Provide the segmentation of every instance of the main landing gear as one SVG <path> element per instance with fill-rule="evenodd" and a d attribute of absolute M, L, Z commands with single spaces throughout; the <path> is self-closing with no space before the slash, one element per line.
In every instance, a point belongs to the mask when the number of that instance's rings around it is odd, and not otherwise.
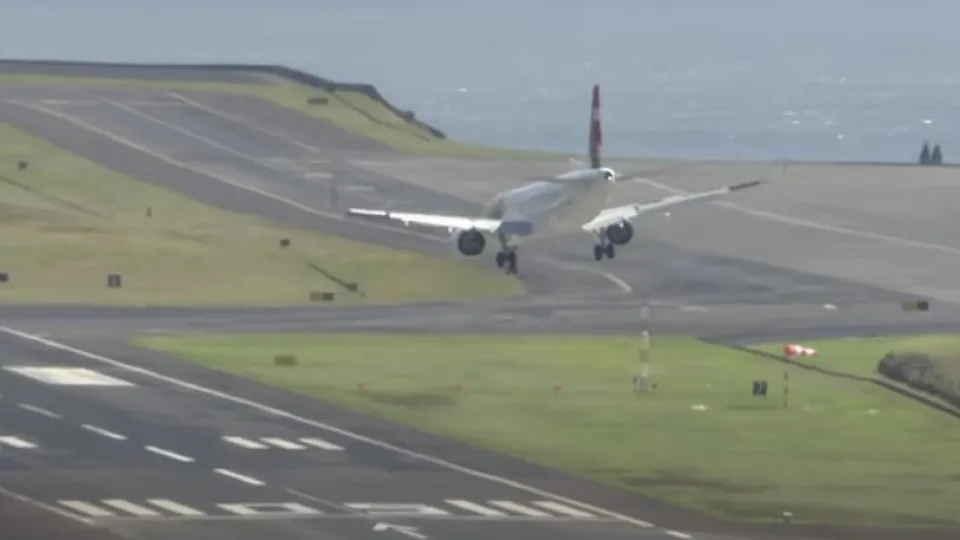
<path fill-rule="evenodd" d="M 515 247 L 511 248 L 508 244 L 509 237 L 505 235 L 500 235 L 498 239 L 500 244 L 500 250 L 496 255 L 496 264 L 499 269 L 505 269 L 506 273 L 515 275 L 517 272 L 517 256 Z"/>
<path fill-rule="evenodd" d="M 615 246 L 611 243 L 607 243 L 605 244 L 596 244 L 594 247 L 594 257 L 596 261 L 601 261 L 605 257 L 611 259 L 615 258 Z"/>
<path fill-rule="evenodd" d="M 496 263 L 498 268 L 505 269 L 507 274 L 517 274 L 517 253 L 513 250 L 504 250 L 506 251 L 501 251 L 496 254 Z"/>
<path fill-rule="evenodd" d="M 612 260 L 615 256 L 615 246 L 607 237 L 606 230 L 604 229 L 597 233 L 597 237 L 598 243 L 594 245 L 594 257 L 596 261 L 600 261 L 605 257 Z"/>

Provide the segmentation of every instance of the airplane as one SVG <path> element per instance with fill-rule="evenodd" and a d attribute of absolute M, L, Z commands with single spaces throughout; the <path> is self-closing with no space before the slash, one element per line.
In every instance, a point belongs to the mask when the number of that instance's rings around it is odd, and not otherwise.
<path fill-rule="evenodd" d="M 616 247 L 628 244 L 635 235 L 631 220 L 645 213 L 666 210 L 675 206 L 711 199 L 765 183 L 757 180 L 697 193 L 670 196 L 651 203 L 636 203 L 608 208 L 613 186 L 619 181 L 641 178 L 646 174 L 622 175 L 601 163 L 602 141 L 599 85 L 593 85 L 588 146 L 589 166 L 566 172 L 548 179 L 534 181 L 498 194 L 478 216 L 463 216 L 358 208 L 349 208 L 345 215 L 363 218 L 399 221 L 407 226 L 411 224 L 448 229 L 450 239 L 463 256 L 476 256 L 484 252 L 488 236 L 498 241 L 499 249 L 495 256 L 497 266 L 510 274 L 517 274 L 517 248 L 522 244 L 537 239 L 584 232 L 596 237 L 593 253 L 596 261 L 615 258 Z"/>

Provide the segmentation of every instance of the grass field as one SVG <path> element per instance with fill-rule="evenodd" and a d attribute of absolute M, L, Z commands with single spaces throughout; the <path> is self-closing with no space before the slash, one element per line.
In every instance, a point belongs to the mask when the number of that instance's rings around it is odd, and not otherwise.
<path fill-rule="evenodd" d="M 439 139 L 426 130 L 406 121 L 381 104 L 358 92 L 343 91 L 329 92 L 277 78 L 273 84 L 246 84 L 188 81 L 166 81 L 21 74 L 0 74 L 0 83 L 16 84 L 57 85 L 102 88 L 141 88 L 200 91 L 251 96 L 330 122 L 352 133 L 372 139 L 400 151 L 417 154 L 474 157 L 520 158 L 541 157 L 563 157 L 558 154 L 472 145 L 450 140 Z M 326 97 L 329 102 L 324 105 L 309 105 L 306 100 L 312 97 Z"/>
<path fill-rule="evenodd" d="M 960 382 L 960 334 L 932 334 L 928 335 L 852 338 L 803 342 L 803 345 L 816 349 L 818 353 L 816 357 L 796 357 L 795 361 L 844 373 L 884 380 L 905 389 L 918 393 L 906 385 L 883 376 L 876 369 L 879 362 L 888 352 L 914 352 L 931 354 L 938 362 L 938 372 Z M 782 354 L 782 344 L 761 344 L 751 348 L 777 354 Z M 954 408 L 955 406 L 944 401 L 936 400 L 941 404 Z M 933 399 L 930 395 L 924 393 L 923 396 Z"/>
<path fill-rule="evenodd" d="M 684 338 L 659 338 L 653 344 L 653 373 L 658 386 L 651 394 L 633 394 L 631 378 L 637 369 L 636 345 L 632 339 L 611 337 L 315 335 L 295 335 L 152 337 L 138 339 L 138 345 L 164 351 L 215 368 L 337 403 L 364 412 L 646 494 L 726 518 L 765 521 L 792 510 L 798 521 L 911 525 L 960 523 L 960 463 L 960 431 L 949 417 L 870 385 L 820 375 L 793 368 L 787 408 L 782 401 L 783 366 L 756 356 Z M 296 354 L 298 367 L 274 367 L 271 362 L 275 354 Z M 769 381 L 768 398 L 751 397 L 751 381 L 761 379 Z M 362 393 L 356 387 L 361 381 L 368 385 Z"/>
<path fill-rule="evenodd" d="M 258 218 L 210 208 L 181 195 L 113 172 L 5 124 L 0 124 L 0 271 L 10 273 L 10 282 L 0 285 L 0 302 L 108 304 L 302 304 L 308 301 L 310 291 L 333 291 L 341 302 L 382 302 L 481 298 L 522 292 L 517 280 L 452 259 L 436 258 L 354 242 L 313 232 L 284 230 Z M 106 289 L 106 274 L 123 274 L 123 289 Z M 357 283 L 363 295 L 346 291 L 335 279 Z M 280 250 L 279 239 L 290 238 L 292 247 Z M 28 169 L 20 172 L 16 165 L 19 160 L 29 161 Z M 335 277 L 331 280 L 311 265 Z M 145 215 L 149 204 L 153 216 Z"/>

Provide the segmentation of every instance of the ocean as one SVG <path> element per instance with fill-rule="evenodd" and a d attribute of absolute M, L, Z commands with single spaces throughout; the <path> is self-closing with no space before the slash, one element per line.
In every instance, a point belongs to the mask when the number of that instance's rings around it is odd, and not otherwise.
<path fill-rule="evenodd" d="M 458 0 L 11 0 L 0 2 L 0 57 L 143 62 L 249 62 L 285 64 L 334 79 L 375 84 L 388 99 L 460 140 L 511 147 L 586 152 L 590 85 L 602 86 L 605 152 L 609 154 L 715 159 L 781 159 L 847 161 L 913 161 L 925 140 L 942 145 L 946 162 L 960 150 L 960 130 L 956 129 L 960 94 L 960 73 L 954 61 L 960 46 L 960 2 L 945 0 L 884 1 L 868 0 L 490 0 L 477 2 Z"/>

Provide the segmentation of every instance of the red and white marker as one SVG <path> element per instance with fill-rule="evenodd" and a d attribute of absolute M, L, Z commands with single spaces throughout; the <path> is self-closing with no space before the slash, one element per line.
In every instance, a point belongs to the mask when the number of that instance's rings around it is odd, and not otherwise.
<path fill-rule="evenodd" d="M 796 344 L 786 344 L 783 348 L 783 354 L 788 357 L 803 356 L 814 356 L 818 353 L 815 349 Z"/>

